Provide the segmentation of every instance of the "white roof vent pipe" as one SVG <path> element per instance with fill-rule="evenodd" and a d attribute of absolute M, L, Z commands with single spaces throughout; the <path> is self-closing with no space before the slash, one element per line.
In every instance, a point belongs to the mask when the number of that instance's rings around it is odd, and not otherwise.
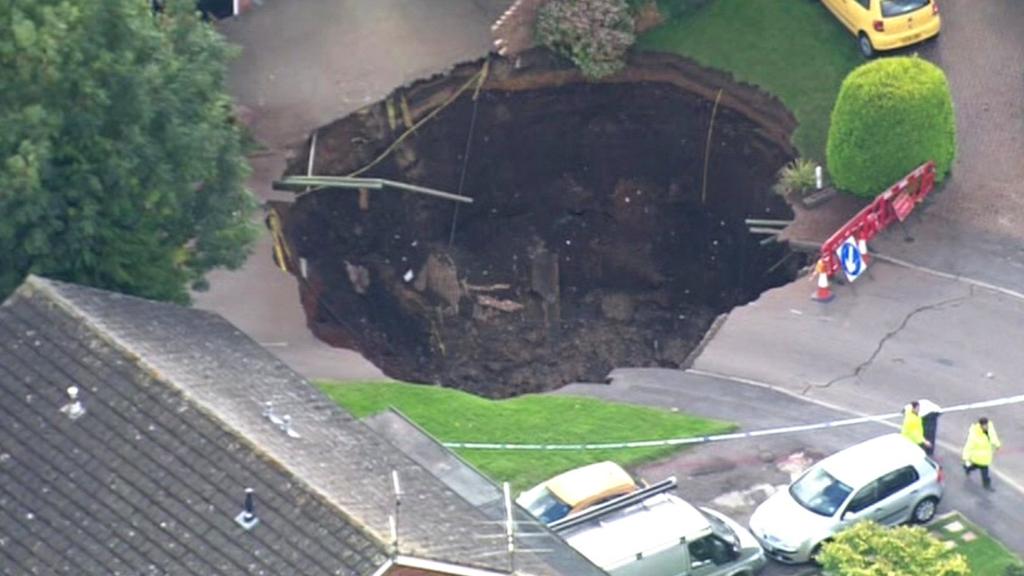
<path fill-rule="evenodd" d="M 78 397 L 79 393 L 79 388 L 76 386 L 69 386 L 66 391 L 70 401 L 61 408 L 60 411 L 68 416 L 72 420 L 76 420 L 85 414 L 85 409 Z"/>
<path fill-rule="evenodd" d="M 249 531 L 259 523 L 259 520 L 255 513 L 254 504 L 254 490 L 251 488 L 246 488 L 243 506 L 243 510 L 235 517 L 235 522 L 241 526 L 244 530 Z"/>

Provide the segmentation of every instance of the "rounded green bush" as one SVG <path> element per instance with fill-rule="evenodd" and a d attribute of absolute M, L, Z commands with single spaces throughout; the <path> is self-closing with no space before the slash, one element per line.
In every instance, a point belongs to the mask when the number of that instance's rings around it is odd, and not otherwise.
<path fill-rule="evenodd" d="M 880 59 L 861 65 L 850 73 L 843 82 L 832 114 L 827 144 L 827 164 L 833 182 L 838 188 L 860 196 L 876 196 L 918 166 L 930 160 L 936 162 L 936 180 L 941 181 L 949 172 L 956 150 L 956 131 L 952 100 L 946 76 L 939 67 L 916 57 L 893 57 Z"/>

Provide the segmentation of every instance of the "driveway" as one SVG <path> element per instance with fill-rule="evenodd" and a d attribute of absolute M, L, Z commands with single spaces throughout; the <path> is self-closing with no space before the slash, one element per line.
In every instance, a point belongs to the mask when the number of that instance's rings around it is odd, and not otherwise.
<path fill-rule="evenodd" d="M 802 432 L 700 445 L 684 451 L 675 457 L 641 467 L 636 472 L 648 481 L 657 481 L 674 474 L 679 480 L 678 494 L 690 502 L 715 508 L 745 524 L 754 508 L 772 492 L 786 485 L 801 471 L 824 456 L 868 438 L 898 430 L 896 423 L 887 425 L 871 423 L 820 431 Z M 620 369 L 612 372 L 612 384 L 574 384 L 559 390 L 559 394 L 582 395 L 681 410 L 739 423 L 745 431 L 824 422 L 852 417 L 850 412 L 831 408 L 790 394 L 744 383 L 687 372 L 661 369 Z M 957 510 L 983 525 L 996 537 L 1019 553 L 1024 549 L 1024 521 L 1016 511 L 1024 509 L 1024 495 L 1003 485 L 995 494 L 983 491 L 978 480 L 968 481 L 959 469 L 959 440 L 956 445 L 942 446 L 935 456 L 947 469 L 946 492 L 938 513 Z M 804 572 L 804 568 L 793 568 L 771 563 L 764 576 L 794 575 Z M 942 416 L 939 423 L 940 436 L 959 437 L 959 427 Z M 885 411 L 892 411 L 895 407 L 880 403 Z"/>
<path fill-rule="evenodd" d="M 975 278 L 1006 287 L 1024 286 L 1024 157 L 1024 34 L 1024 4 L 1017 0 L 938 0 L 944 17 L 941 37 L 921 48 L 921 55 L 943 68 L 950 82 L 958 125 L 958 151 L 951 178 L 929 204 L 921 217 L 913 218 L 908 228 L 914 242 L 904 242 L 900 232 L 889 234 L 876 247 L 888 254 L 931 268 Z"/>
<path fill-rule="evenodd" d="M 242 109 L 252 132 L 267 150 L 252 157 L 253 173 L 248 185 L 261 201 L 289 196 L 271 191 L 271 182 L 282 174 L 290 149 L 301 144 L 314 129 L 381 98 L 398 85 L 442 71 L 457 62 L 482 57 L 491 47 L 490 26 L 512 0 L 270 0 L 236 18 L 217 24 L 228 40 L 242 47 L 241 56 L 231 65 L 229 82 L 232 94 Z M 193 295 L 196 306 L 219 313 L 307 378 L 361 379 L 384 378 L 380 371 L 356 352 L 332 348 L 315 339 L 307 329 L 294 278 L 278 270 L 271 262 L 271 241 L 265 232 L 244 267 L 236 271 L 217 271 L 209 275 L 211 290 Z"/>

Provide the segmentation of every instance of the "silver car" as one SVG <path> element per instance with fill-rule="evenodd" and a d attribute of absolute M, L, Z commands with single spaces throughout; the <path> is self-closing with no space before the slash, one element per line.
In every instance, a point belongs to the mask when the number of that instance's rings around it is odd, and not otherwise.
<path fill-rule="evenodd" d="M 801 563 L 814 559 L 822 543 L 853 523 L 869 519 L 887 526 L 907 522 L 925 523 L 932 519 L 943 493 L 943 475 L 940 466 L 926 455 L 922 449 L 899 434 L 888 434 L 853 446 L 828 457 L 811 467 L 785 490 L 775 493 L 758 507 L 750 518 L 749 527 L 769 556 L 784 563 Z"/>

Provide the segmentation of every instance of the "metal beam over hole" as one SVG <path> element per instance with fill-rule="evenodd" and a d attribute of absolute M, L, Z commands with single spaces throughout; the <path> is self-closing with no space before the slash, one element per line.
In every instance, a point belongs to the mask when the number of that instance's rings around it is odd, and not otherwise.
<path fill-rule="evenodd" d="M 472 198 L 426 187 L 384 179 L 336 176 L 290 176 L 273 182 L 273 189 L 290 191 L 302 193 L 309 187 L 317 187 L 322 188 L 381 189 L 385 187 L 394 188 L 463 203 L 474 203 Z"/>

